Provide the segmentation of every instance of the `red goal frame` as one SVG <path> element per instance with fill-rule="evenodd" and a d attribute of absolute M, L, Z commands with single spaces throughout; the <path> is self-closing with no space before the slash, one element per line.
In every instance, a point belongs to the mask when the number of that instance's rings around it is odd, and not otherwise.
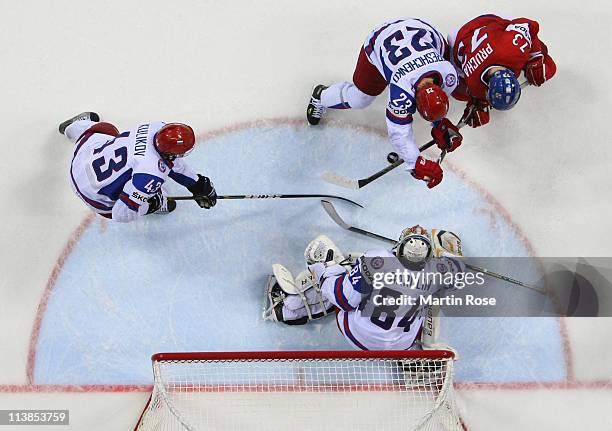
<path fill-rule="evenodd" d="M 262 361 L 319 360 L 351 360 L 388 359 L 407 360 L 412 359 L 451 360 L 455 359 L 455 353 L 448 350 L 441 350 L 365 351 L 344 350 L 330 351 L 318 351 L 247 351 L 225 352 L 178 352 L 156 353 L 151 356 L 152 363 L 161 362 L 179 362 L 216 361 L 242 361 L 246 362 L 253 361 Z M 352 384 L 351 389 L 356 390 L 379 391 L 394 390 L 395 385 L 358 385 Z M 152 400 L 153 392 L 152 392 L 133 430 L 137 430 Z M 302 385 L 298 384 L 293 388 L 283 387 L 284 390 L 301 392 L 305 390 Z M 217 385 L 211 392 L 224 392 L 226 388 Z M 261 385 L 255 385 L 249 390 L 262 391 Z M 242 391 L 250 391 L 246 388 L 242 387 Z M 228 385 L 228 389 L 233 386 Z M 209 391 L 204 388 L 204 392 Z"/>
<path fill-rule="evenodd" d="M 313 360 L 320 359 L 369 359 L 373 358 L 380 359 L 454 359 L 455 355 L 452 351 L 444 350 L 414 350 L 392 351 L 340 351 L 263 351 L 241 352 L 190 352 L 156 353 L 150 358 L 154 362 L 170 361 L 211 360 L 276 360 L 309 359 Z"/>

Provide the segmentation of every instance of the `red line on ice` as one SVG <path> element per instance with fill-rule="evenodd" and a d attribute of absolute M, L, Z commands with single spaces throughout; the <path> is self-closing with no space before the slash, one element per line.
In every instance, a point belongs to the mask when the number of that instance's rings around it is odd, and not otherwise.
<path fill-rule="evenodd" d="M 37 308 L 30 338 L 26 369 L 26 380 L 29 386 L 33 383 L 37 346 L 38 341 L 43 318 L 52 292 L 67 259 L 78 242 L 83 233 L 96 217 L 93 212 L 88 214 L 70 236 L 61 253 L 49 277 Z"/>
<path fill-rule="evenodd" d="M 500 383 L 486 382 L 462 382 L 453 384 L 456 390 L 463 391 L 486 390 L 577 390 L 585 389 L 602 390 L 612 390 L 612 380 L 593 380 L 595 381 L 553 382 L 504 382 Z M 135 392 L 148 393 L 152 391 L 152 385 L 0 385 L 0 393 L 52 393 L 56 392 L 65 393 L 122 393 Z M 271 391 L 287 391 L 291 392 L 291 388 L 286 385 L 279 385 L 277 389 L 273 385 L 267 388 Z M 207 392 L 225 392 L 229 390 L 235 392 L 237 388 L 210 388 Z M 261 386 L 253 386 L 253 392 L 262 392 Z M 298 382 L 292 391 L 303 391 Z M 240 385 L 239 390 L 249 392 L 248 386 Z M 306 389 L 313 390 L 312 386 L 308 385 Z M 374 391 L 383 392 L 379 387 Z M 194 386 L 193 391 L 200 390 Z"/>

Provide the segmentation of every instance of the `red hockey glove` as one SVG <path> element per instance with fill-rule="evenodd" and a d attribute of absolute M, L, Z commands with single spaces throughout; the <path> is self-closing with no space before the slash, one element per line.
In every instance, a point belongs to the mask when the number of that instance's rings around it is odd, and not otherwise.
<path fill-rule="evenodd" d="M 446 118 L 442 118 L 432 129 L 431 134 L 440 150 L 447 150 L 448 152 L 452 152 L 461 145 L 463 137 L 459 132 L 459 129 Z"/>
<path fill-rule="evenodd" d="M 416 164 L 412 174 L 415 179 L 426 181 L 428 188 L 432 188 L 439 184 L 443 178 L 443 173 L 442 169 L 438 163 L 424 158 L 420 156 L 416 159 Z"/>
<path fill-rule="evenodd" d="M 485 125 L 489 122 L 490 118 L 489 110 L 489 106 L 488 102 L 480 100 L 473 98 L 468 103 L 464 112 L 464 116 L 467 115 L 470 110 L 472 110 L 471 114 L 465 119 L 465 123 L 471 127 L 476 128 Z"/>
<path fill-rule="evenodd" d="M 550 56 L 547 55 L 542 57 L 536 57 L 526 64 L 525 69 L 525 76 L 530 84 L 539 87 L 554 76 L 556 72 L 556 64 Z"/>

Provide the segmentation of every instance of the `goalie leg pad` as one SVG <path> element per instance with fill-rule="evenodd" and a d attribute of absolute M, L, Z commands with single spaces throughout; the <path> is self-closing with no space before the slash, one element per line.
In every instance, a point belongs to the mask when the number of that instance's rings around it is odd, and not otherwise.
<path fill-rule="evenodd" d="M 291 325 L 302 325 L 330 314 L 334 309 L 333 304 L 324 298 L 317 284 L 313 282 L 312 277 L 308 271 L 304 271 L 294 280 L 289 271 L 281 265 L 273 265 L 274 274 L 269 277 L 266 289 L 263 319 L 281 322 Z"/>
<path fill-rule="evenodd" d="M 439 340 L 439 336 L 441 324 L 440 311 L 439 305 L 431 305 L 426 307 L 426 313 L 421 332 L 420 342 L 422 350 L 445 350 L 452 351 L 455 355 L 455 360 L 459 360 L 459 355 L 455 349 Z"/>

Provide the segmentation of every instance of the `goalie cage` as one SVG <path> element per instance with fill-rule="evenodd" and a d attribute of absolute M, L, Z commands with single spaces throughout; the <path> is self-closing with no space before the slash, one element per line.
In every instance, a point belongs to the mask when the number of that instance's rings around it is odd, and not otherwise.
<path fill-rule="evenodd" d="M 134 430 L 215 430 L 316 431 L 344 429 L 356 430 L 419 430 L 444 431 L 465 429 L 459 417 L 453 390 L 453 352 L 441 350 L 425 351 L 337 351 L 202 353 L 159 353 L 152 356 L 154 379 L 153 392 Z"/>

